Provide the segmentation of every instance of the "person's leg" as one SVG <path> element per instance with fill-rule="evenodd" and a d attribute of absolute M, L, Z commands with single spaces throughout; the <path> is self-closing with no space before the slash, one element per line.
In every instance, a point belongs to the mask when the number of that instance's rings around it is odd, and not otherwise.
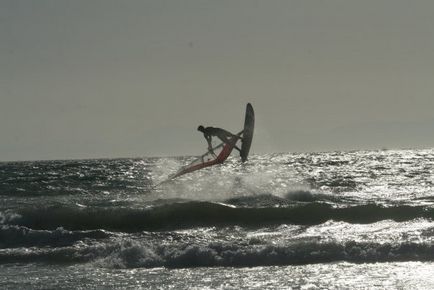
<path fill-rule="evenodd" d="M 223 143 L 227 143 L 230 141 L 225 137 L 227 136 L 221 135 L 217 135 L 217 136 Z"/>

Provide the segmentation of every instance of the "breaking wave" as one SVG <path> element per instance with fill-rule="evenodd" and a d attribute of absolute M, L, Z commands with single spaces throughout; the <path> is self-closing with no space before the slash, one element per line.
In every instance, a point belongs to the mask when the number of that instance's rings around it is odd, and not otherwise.
<path fill-rule="evenodd" d="M 152 268 L 156 267 L 179 268 L 206 267 L 244 267 L 306 264 L 345 261 L 359 263 L 405 261 L 434 261 L 434 246 L 430 243 L 416 243 L 408 242 L 397 244 L 387 243 L 351 242 L 320 242 L 310 241 L 294 242 L 283 245 L 269 244 L 265 245 L 237 244 L 220 242 L 210 243 L 206 245 L 189 244 L 173 245 L 157 245 L 128 239 L 117 242 L 106 244 L 102 243 L 90 246 L 74 246 L 58 248 L 44 248 L 32 251 L 19 249 L 9 249 L 0 251 L 0 261 L 4 263 L 21 262 L 64 263 L 91 262 L 100 267 L 113 268 Z"/>

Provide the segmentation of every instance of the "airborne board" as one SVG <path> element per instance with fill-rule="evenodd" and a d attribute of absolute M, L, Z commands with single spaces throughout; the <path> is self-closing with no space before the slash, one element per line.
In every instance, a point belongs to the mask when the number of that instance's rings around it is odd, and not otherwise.
<path fill-rule="evenodd" d="M 254 111 L 252 106 L 249 102 L 246 107 L 246 109 L 244 127 L 242 139 L 241 149 L 240 154 L 242 162 L 243 162 L 247 161 L 252 141 L 253 137 L 255 120 Z"/>

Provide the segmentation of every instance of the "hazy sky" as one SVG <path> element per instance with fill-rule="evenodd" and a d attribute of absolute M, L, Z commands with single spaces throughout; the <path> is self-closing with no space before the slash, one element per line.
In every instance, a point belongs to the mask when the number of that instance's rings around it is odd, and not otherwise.
<path fill-rule="evenodd" d="M 0 160 L 20 160 L 143 156 L 169 156 L 201 153 L 207 144 L 196 128 L 199 124 L 222 127 L 234 132 L 241 130 L 246 102 L 252 102 L 256 112 L 256 133 L 252 148 L 253 153 L 396 147 L 434 147 L 434 1 L 375 0 L 261 1 L 213 0 L 153 1 L 65 0 L 39 1 L 0 0 Z"/>

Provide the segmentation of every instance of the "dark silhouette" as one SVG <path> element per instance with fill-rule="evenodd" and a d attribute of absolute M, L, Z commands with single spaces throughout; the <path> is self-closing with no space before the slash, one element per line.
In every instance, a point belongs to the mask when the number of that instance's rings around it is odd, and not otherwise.
<path fill-rule="evenodd" d="M 234 137 L 240 139 L 242 138 L 240 137 L 220 128 L 210 127 L 205 127 L 201 125 L 196 129 L 199 131 L 203 133 L 206 140 L 208 144 L 208 150 L 212 152 L 212 145 L 211 140 L 212 142 L 212 136 L 218 137 L 222 142 L 227 143 Z M 237 146 L 233 147 L 239 151 L 241 150 L 237 147 Z"/>

